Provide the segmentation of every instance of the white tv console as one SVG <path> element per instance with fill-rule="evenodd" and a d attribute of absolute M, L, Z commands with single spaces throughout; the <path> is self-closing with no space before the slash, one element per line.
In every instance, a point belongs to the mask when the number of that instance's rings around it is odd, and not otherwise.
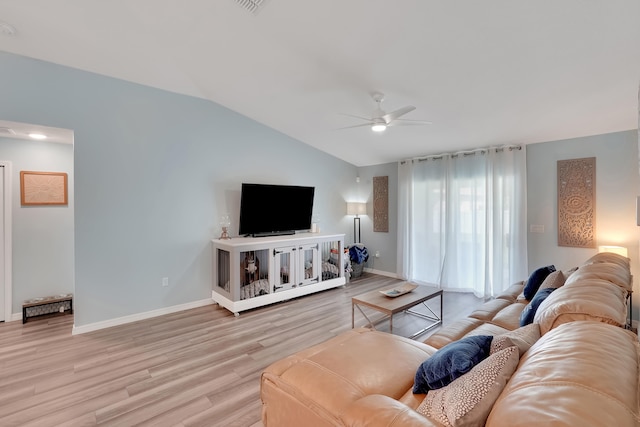
<path fill-rule="evenodd" d="M 213 239 L 213 271 L 212 300 L 237 315 L 242 311 L 336 287 L 346 284 L 344 268 L 344 234 L 297 233 L 292 235 L 265 237 L 236 237 L 227 240 Z"/>

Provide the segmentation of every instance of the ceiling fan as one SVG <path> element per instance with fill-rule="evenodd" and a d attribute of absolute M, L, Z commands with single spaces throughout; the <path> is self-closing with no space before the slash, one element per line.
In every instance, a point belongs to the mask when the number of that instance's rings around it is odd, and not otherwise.
<path fill-rule="evenodd" d="M 339 129 L 343 129 L 368 126 L 375 132 L 383 132 L 388 126 L 421 125 L 432 124 L 429 121 L 404 119 L 400 118 L 401 117 L 417 108 L 413 106 L 407 106 L 388 113 L 382 110 L 381 105 L 384 98 L 384 94 L 376 92 L 371 95 L 376 104 L 376 107 L 371 118 L 364 117 L 350 114 L 343 114 L 343 115 L 367 121 L 366 123 L 339 128 Z"/>

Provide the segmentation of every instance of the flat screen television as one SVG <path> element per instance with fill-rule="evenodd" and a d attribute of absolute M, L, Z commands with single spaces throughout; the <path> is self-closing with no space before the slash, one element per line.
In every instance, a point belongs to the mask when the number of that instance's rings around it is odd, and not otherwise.
<path fill-rule="evenodd" d="M 293 234 L 297 231 L 310 229 L 312 215 L 315 187 L 243 183 L 241 194 L 239 229 L 239 235 L 259 237 L 278 235 Z"/>

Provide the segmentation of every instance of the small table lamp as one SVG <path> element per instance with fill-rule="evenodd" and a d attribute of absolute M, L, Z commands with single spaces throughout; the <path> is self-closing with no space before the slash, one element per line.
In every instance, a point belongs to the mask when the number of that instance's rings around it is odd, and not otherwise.
<path fill-rule="evenodd" d="M 599 252 L 608 252 L 615 253 L 621 255 L 625 257 L 628 257 L 628 251 L 626 247 L 616 246 L 608 246 L 604 245 L 606 246 L 599 246 L 598 251 Z"/>
<path fill-rule="evenodd" d="M 366 203 L 360 202 L 347 202 L 347 215 L 355 215 L 354 220 L 354 243 L 360 243 L 361 234 L 360 231 L 360 220 L 359 215 L 367 215 L 366 208 Z M 357 240 L 356 237 L 356 222 L 357 224 Z"/>

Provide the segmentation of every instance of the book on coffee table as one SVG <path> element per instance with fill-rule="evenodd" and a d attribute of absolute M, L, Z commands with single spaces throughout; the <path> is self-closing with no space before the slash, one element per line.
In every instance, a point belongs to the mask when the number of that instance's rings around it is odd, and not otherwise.
<path fill-rule="evenodd" d="M 413 284 L 409 283 L 405 283 L 401 285 L 394 288 L 378 291 L 388 297 L 396 297 L 410 292 L 417 288 L 418 285 Z"/>

